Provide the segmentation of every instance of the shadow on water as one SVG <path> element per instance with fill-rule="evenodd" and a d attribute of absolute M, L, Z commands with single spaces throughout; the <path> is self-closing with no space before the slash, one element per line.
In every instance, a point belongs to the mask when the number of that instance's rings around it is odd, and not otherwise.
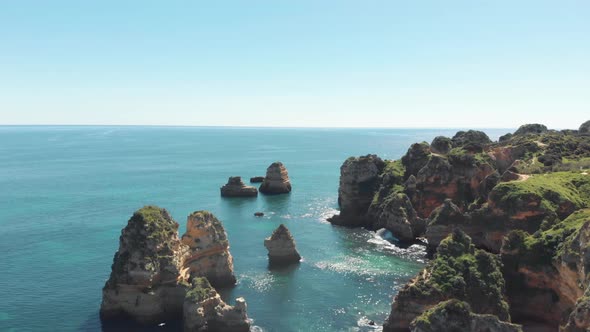
<path fill-rule="evenodd" d="M 100 319 L 100 317 L 98 313 L 92 315 L 79 327 L 78 331 L 92 331 L 115 332 L 175 332 L 183 330 L 183 325 L 181 320 L 173 320 L 164 322 L 161 324 L 150 326 L 143 325 L 136 323 L 129 319 L 125 318 L 116 319 L 105 321 Z"/>

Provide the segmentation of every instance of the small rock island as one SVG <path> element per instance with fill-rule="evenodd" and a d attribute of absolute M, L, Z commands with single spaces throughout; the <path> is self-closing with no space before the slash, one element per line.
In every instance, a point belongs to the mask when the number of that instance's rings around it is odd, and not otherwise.
<path fill-rule="evenodd" d="M 259 189 L 261 193 L 269 195 L 278 194 L 283 194 L 291 192 L 292 188 L 286 167 L 284 166 L 282 162 L 273 162 L 267 169 L 266 175 Z"/>
<path fill-rule="evenodd" d="M 208 212 L 204 211 L 195 212 L 188 217 L 187 233 L 180 239 L 178 235 L 179 225 L 165 209 L 154 206 L 145 206 L 134 213 L 121 233 L 119 248 L 114 257 L 111 274 L 103 289 L 103 298 L 100 310 L 101 319 L 106 320 L 125 318 L 133 320 L 141 324 L 152 325 L 169 320 L 183 319 L 186 331 L 220 330 L 241 332 L 249 330 L 249 321 L 246 314 L 246 304 L 242 298 L 237 299 L 235 308 L 225 304 L 211 285 L 219 287 L 235 284 L 236 279 L 233 272 L 233 262 L 229 249 L 229 244 L 221 222 Z"/>
<path fill-rule="evenodd" d="M 258 194 L 258 190 L 254 187 L 245 185 L 240 176 L 234 176 L 229 178 L 228 182 L 224 186 L 220 188 L 222 198 L 223 197 L 256 197 Z"/>
<path fill-rule="evenodd" d="M 269 265 L 274 266 L 281 266 L 296 263 L 300 261 L 301 257 L 296 248 L 296 245 L 293 237 L 287 227 L 282 224 L 272 233 L 272 235 L 264 240 L 264 244 L 268 251 Z"/>

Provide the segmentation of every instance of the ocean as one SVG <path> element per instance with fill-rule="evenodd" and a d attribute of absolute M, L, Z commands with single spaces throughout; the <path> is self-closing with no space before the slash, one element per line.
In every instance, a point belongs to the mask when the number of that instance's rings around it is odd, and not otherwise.
<path fill-rule="evenodd" d="M 168 209 L 184 233 L 187 215 L 196 210 L 209 210 L 222 221 L 228 234 L 238 283 L 235 288 L 222 291 L 222 296 L 231 304 L 238 295 L 246 298 L 249 315 L 258 331 L 371 331 L 379 329 L 390 309 L 391 301 L 399 288 L 425 266 L 425 248 L 416 245 L 403 249 L 380 238 L 370 231 L 332 226 L 325 219 L 337 212 L 339 169 L 345 158 L 373 153 L 388 159 L 399 159 L 413 142 L 430 141 L 437 135 L 453 136 L 455 129 L 330 129 L 100 126 L 0 126 L 0 303 L 0 331 L 102 331 L 131 330 L 176 331 L 179 327 L 171 323 L 152 329 L 124 326 L 102 326 L 98 315 L 102 288 L 108 278 L 121 231 L 134 211 L 145 205 L 156 205 Z M 221 198 L 219 189 L 230 176 L 242 176 L 246 183 L 250 177 L 263 175 L 273 161 L 282 161 L 288 169 L 293 188 L 291 194 L 250 198 Z M 269 271 L 264 241 L 281 222 L 291 230 L 303 259 L 299 266 Z M 510 130 L 485 130 L 493 140 Z M 266 213 L 262 219 L 253 216 L 258 210 Z"/>

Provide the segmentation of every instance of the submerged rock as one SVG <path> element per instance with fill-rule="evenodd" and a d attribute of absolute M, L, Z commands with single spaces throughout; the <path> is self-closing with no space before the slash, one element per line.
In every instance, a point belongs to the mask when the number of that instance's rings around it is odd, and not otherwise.
<path fill-rule="evenodd" d="M 261 183 L 263 182 L 265 177 L 263 176 L 259 176 L 255 177 L 251 177 L 250 180 L 251 183 Z"/>
<path fill-rule="evenodd" d="M 295 242 L 289 230 L 282 224 L 272 233 L 271 237 L 265 239 L 264 244 L 268 251 L 269 265 L 286 265 L 300 261 L 301 257 L 296 248 Z"/>
<path fill-rule="evenodd" d="M 286 167 L 280 162 L 276 162 L 268 166 L 266 176 L 262 184 L 259 189 L 261 193 L 266 194 L 282 194 L 291 192 L 292 188 Z"/>
<path fill-rule="evenodd" d="M 264 215 L 264 213 L 262 212 L 256 212 L 255 211 L 254 216 L 259 217 L 263 217 Z"/>
<path fill-rule="evenodd" d="M 184 264 L 190 271 L 192 277 L 201 276 L 205 277 L 216 287 L 220 287 L 234 285 L 236 282 L 233 269 L 233 258 L 229 250 L 229 242 L 225 231 L 222 224 L 212 213 L 205 211 L 197 211 L 188 216 L 186 233 L 182 237 L 182 242 L 190 248 L 191 254 L 186 259 Z"/>
<path fill-rule="evenodd" d="M 237 298 L 235 306 L 231 306 L 225 303 L 210 284 L 206 278 L 194 278 L 183 302 L 184 330 L 186 332 L 216 331 L 239 332 L 247 332 L 250 328 L 250 322 L 247 316 L 247 306 L 244 298 Z"/>
<path fill-rule="evenodd" d="M 130 318 L 142 324 L 153 324 L 169 319 L 176 319 L 182 317 L 182 303 L 187 289 L 178 283 L 179 279 L 188 277 L 182 266 L 188 248 L 182 244 L 177 235 L 178 225 L 166 210 L 155 206 L 146 206 L 135 212 L 120 235 L 119 248 L 114 257 L 111 274 L 103 289 L 103 297 L 100 310 L 101 319 Z"/>
<path fill-rule="evenodd" d="M 220 188 L 221 196 L 226 197 L 254 197 L 258 195 L 258 191 L 255 187 L 251 186 L 246 186 L 238 175 L 234 177 L 230 177 L 227 184 Z"/>

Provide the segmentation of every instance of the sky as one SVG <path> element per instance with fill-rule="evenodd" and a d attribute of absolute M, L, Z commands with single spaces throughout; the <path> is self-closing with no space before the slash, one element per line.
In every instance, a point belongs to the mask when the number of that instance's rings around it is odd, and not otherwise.
<path fill-rule="evenodd" d="M 23 0 L 0 2 L 0 124 L 63 124 L 324 127 L 441 127 L 513 128 L 525 123 L 543 123 L 552 128 L 576 128 L 590 116 L 590 1 L 553 0 L 437 1 L 310 0 L 226 1 L 139 1 L 103 0 L 99 1 Z"/>

